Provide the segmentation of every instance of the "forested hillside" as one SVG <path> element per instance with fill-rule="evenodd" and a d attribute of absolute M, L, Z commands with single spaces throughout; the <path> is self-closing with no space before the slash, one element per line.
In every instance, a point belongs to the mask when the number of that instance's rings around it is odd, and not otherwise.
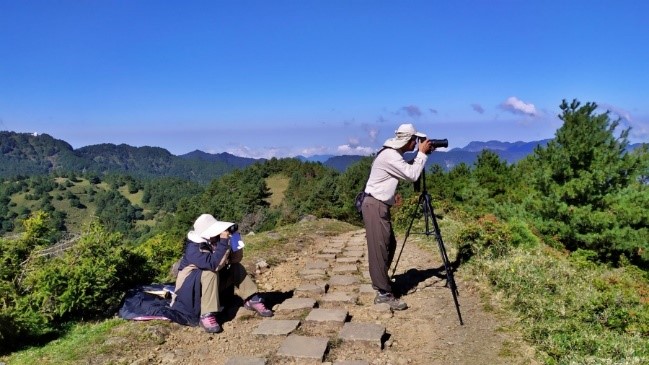
<path fill-rule="evenodd" d="M 460 223 L 452 243 L 460 269 L 489 285 L 511 315 L 516 317 L 525 340 L 537 349 L 543 363 L 621 363 L 627 358 L 649 358 L 649 313 L 649 153 L 645 145 L 628 150 L 628 130 L 619 131 L 619 122 L 605 114 L 595 114 L 596 104 L 564 101 L 561 105 L 563 126 L 557 131 L 554 139 L 517 163 L 509 163 L 490 150 L 482 150 L 474 164 L 461 163 L 447 170 L 439 165 L 428 168 L 424 182 L 443 226 L 447 216 Z M 15 234 L 0 240 L 0 304 L 0 342 L 5 352 L 58 335 L 71 322 L 105 317 L 113 312 L 123 292 L 135 284 L 168 279 L 169 269 L 181 249 L 183 236 L 199 213 L 209 212 L 223 220 L 238 222 L 243 233 L 265 231 L 296 222 L 307 215 L 337 219 L 361 226 L 360 219 L 353 206 L 353 196 L 364 187 L 372 159 L 367 156 L 341 173 L 320 163 L 302 162 L 296 159 L 270 159 L 224 174 L 203 185 L 172 179 L 140 179 L 125 175 L 103 176 L 55 174 L 2 180 L 3 229 Z M 408 184 L 399 184 L 402 201 L 390 210 L 396 230 L 405 230 L 416 211 L 419 194 Z M 58 255 L 42 255 L 38 253 L 57 244 L 63 229 L 71 230 L 75 221 L 84 219 L 77 243 Z M 281 201 L 274 200 L 268 182 L 281 186 Z M 64 145 L 54 144 L 53 157 L 71 153 Z M 58 205 L 66 207 L 68 216 L 60 216 Z M 128 163 L 127 158 L 99 163 Z M 154 149 L 139 152 L 163 156 Z M 80 217 L 71 221 L 65 219 L 75 213 Z M 113 147 L 107 146 L 105 152 L 109 156 Z M 92 293 L 82 289 L 94 285 Z"/>
<path fill-rule="evenodd" d="M 206 184 L 214 178 L 253 162 L 249 161 L 238 161 L 235 166 L 221 159 L 184 158 L 173 155 L 166 150 L 158 147 L 134 147 L 126 145 L 103 144 L 83 147 L 75 150 L 69 144 L 45 134 L 38 135 L 2 131 L 0 137 L 0 177 L 44 175 L 52 173 L 103 174 L 119 173 L 144 178 L 174 177 Z"/>

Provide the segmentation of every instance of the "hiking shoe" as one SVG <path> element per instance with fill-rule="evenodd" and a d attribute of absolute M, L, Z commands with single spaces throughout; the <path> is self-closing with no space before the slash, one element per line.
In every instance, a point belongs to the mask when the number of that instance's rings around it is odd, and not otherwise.
<path fill-rule="evenodd" d="M 393 294 L 388 292 L 384 294 L 378 293 L 377 294 L 374 300 L 375 304 L 387 303 L 392 310 L 404 310 L 408 307 L 406 303 L 396 298 L 395 298 Z"/>
<path fill-rule="evenodd" d="M 265 317 L 272 317 L 274 313 L 270 310 L 266 308 L 261 299 L 250 299 L 244 303 L 244 308 L 255 312 L 259 314 L 260 316 Z"/>
<path fill-rule="evenodd" d="M 216 316 L 212 313 L 207 313 L 209 314 L 202 315 L 199 322 L 201 327 L 208 333 L 219 333 L 223 331 L 222 327 L 217 323 Z"/>

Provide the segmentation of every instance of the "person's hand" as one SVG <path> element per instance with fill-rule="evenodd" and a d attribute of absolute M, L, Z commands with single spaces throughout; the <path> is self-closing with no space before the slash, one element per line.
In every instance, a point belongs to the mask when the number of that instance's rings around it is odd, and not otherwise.
<path fill-rule="evenodd" d="M 419 151 L 425 154 L 429 154 L 433 151 L 432 142 L 427 138 L 423 140 L 420 140 L 418 145 L 419 149 Z"/>
<path fill-rule="evenodd" d="M 396 194 L 395 197 L 395 205 L 398 206 L 402 204 L 403 200 L 402 196 L 400 194 Z"/>

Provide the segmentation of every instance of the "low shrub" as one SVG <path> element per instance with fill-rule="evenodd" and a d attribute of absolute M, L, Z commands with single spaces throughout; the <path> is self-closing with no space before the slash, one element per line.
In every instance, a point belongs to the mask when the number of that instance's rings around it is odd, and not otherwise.
<path fill-rule="evenodd" d="M 481 275 L 505 298 L 506 306 L 520 317 L 520 328 L 524 335 L 539 351 L 544 361 L 549 364 L 590 363 L 640 363 L 649 356 L 649 285 L 643 272 L 632 266 L 613 269 L 591 261 L 592 255 L 587 252 L 580 252 L 569 259 L 564 253 L 545 246 L 540 246 L 534 249 L 513 248 L 506 257 L 483 256 L 473 261 L 471 267 L 476 274 Z"/>

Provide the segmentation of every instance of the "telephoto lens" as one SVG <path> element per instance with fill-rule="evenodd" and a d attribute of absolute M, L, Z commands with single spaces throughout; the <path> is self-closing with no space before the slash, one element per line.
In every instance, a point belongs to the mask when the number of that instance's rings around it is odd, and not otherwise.
<path fill-rule="evenodd" d="M 447 148 L 448 146 L 448 139 L 430 139 L 432 147 L 435 148 Z"/>

